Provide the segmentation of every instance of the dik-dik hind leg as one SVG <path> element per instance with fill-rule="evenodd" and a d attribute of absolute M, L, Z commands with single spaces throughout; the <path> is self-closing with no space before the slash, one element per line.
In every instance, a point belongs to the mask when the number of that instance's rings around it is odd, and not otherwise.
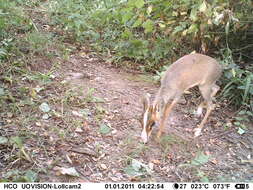
<path fill-rule="evenodd" d="M 214 108 L 214 105 L 212 101 L 213 98 L 219 89 L 219 88 L 220 87 L 215 84 L 211 85 L 211 86 L 209 85 L 199 86 L 200 91 L 206 103 L 207 109 L 206 113 L 203 119 L 198 127 L 194 130 L 195 132 L 195 137 L 199 136 L 201 133 L 201 131 L 209 116 L 211 112 Z M 201 103 L 201 104 L 198 109 L 198 110 L 201 109 L 201 113 L 203 108 L 204 103 Z M 200 107 L 201 106 L 203 107 Z"/>
<path fill-rule="evenodd" d="M 172 102 L 171 104 L 167 103 L 166 102 L 165 108 L 164 108 L 162 117 L 160 121 L 159 130 L 157 134 L 157 138 L 159 139 L 162 133 L 163 131 L 164 133 L 164 129 L 167 119 L 167 118 L 169 114 L 172 110 L 172 109 L 177 102 L 178 102 L 179 98 L 180 97 L 176 97 Z"/>
<path fill-rule="evenodd" d="M 208 107 L 206 106 L 206 102 L 204 101 L 202 102 L 201 103 L 198 107 L 196 113 L 195 111 L 196 116 L 200 117 L 202 115 L 203 109 L 204 108 Z M 211 93 L 211 97 L 213 101 L 214 99 L 214 97 L 219 90 L 220 88 L 218 85 L 214 84 L 213 85 L 211 89 L 212 90 Z"/>
<path fill-rule="evenodd" d="M 212 89 L 211 98 L 214 99 L 214 97 L 219 90 L 220 88 L 218 85 L 214 84 L 213 83 Z"/>

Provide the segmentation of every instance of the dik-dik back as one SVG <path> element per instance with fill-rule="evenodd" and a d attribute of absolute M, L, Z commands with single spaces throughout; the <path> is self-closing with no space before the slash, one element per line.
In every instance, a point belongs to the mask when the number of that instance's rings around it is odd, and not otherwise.
<path fill-rule="evenodd" d="M 151 104 L 148 96 L 146 95 L 143 102 L 144 104 L 144 108 L 142 122 L 142 128 L 143 128 L 141 136 L 143 141 L 147 142 L 150 135 L 153 127 L 155 123 L 160 122 L 159 125 L 160 125 L 157 137 L 161 137 L 160 136 L 164 128 L 166 119 L 172 108 L 177 102 L 180 98 L 184 91 L 194 86 L 198 86 L 201 93 L 205 101 L 201 103 L 197 111 L 197 115 L 201 115 L 203 109 L 205 106 L 207 110 L 203 119 L 198 128 L 195 129 L 195 137 L 201 134 L 201 130 L 209 115 L 211 111 L 214 107 L 212 101 L 212 100 L 219 88 L 215 83 L 221 75 L 222 71 L 221 67 L 216 60 L 208 56 L 195 53 L 197 54 L 190 54 L 183 57 L 178 60 L 171 65 L 169 67 L 165 73 L 161 81 L 161 86 L 154 100 L 153 104 Z M 172 99 L 172 103 L 168 104 L 170 99 Z"/>
<path fill-rule="evenodd" d="M 186 90 L 191 87 L 198 85 L 207 84 L 211 84 L 213 83 L 220 77 L 221 73 L 221 67 L 217 62 L 216 60 L 208 56 L 200 54 L 190 54 L 181 58 L 172 64 L 167 70 L 164 75 L 164 76 L 161 81 L 161 88 L 166 89 L 171 88 L 172 90 L 179 91 L 183 92 L 182 91 Z M 166 95 L 170 95 L 171 91 L 166 94 Z"/>

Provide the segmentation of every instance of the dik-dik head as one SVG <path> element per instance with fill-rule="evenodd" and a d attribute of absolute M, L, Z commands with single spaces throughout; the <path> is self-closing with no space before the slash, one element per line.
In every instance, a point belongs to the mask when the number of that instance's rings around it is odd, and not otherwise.
<path fill-rule="evenodd" d="M 151 95 L 147 94 L 143 97 L 143 112 L 141 121 L 142 129 L 141 137 L 143 142 L 146 144 L 151 134 L 153 128 L 158 121 L 159 120 L 159 116 L 158 107 L 159 106 L 150 104 L 150 96 Z"/>

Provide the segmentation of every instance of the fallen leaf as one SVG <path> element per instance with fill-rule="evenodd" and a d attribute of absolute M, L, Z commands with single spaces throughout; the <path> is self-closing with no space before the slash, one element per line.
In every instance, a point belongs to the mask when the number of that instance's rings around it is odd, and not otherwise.
<path fill-rule="evenodd" d="M 36 122 L 35 125 L 39 127 L 43 126 L 42 125 L 40 122 Z"/>
<path fill-rule="evenodd" d="M 27 182 L 33 182 L 37 181 L 38 177 L 38 174 L 35 172 L 31 170 L 27 170 L 29 171 L 26 171 L 25 176 L 25 180 L 26 178 Z"/>
<path fill-rule="evenodd" d="M 188 132 L 192 132 L 194 130 L 190 128 L 184 128 L 184 131 Z"/>
<path fill-rule="evenodd" d="M 83 117 L 83 114 L 78 112 L 79 111 L 72 111 L 72 113 L 74 116 Z"/>
<path fill-rule="evenodd" d="M 113 135 L 117 133 L 117 130 L 115 129 L 113 129 L 112 132 Z"/>
<path fill-rule="evenodd" d="M 75 132 L 80 133 L 84 132 L 83 131 L 80 127 L 77 127 L 75 130 Z"/>
<path fill-rule="evenodd" d="M 40 87 L 35 87 L 34 89 L 38 94 L 41 90 L 45 89 Z"/>
<path fill-rule="evenodd" d="M 48 104 L 44 102 L 45 103 L 42 103 L 39 107 L 39 109 L 45 113 L 49 112 L 51 110 Z"/>
<path fill-rule="evenodd" d="M 111 129 L 108 125 L 104 124 L 101 124 L 100 127 L 99 132 L 104 135 L 110 133 Z"/>
<path fill-rule="evenodd" d="M 69 163 L 72 164 L 73 162 L 72 161 L 68 155 L 69 154 L 66 154 L 66 158 Z"/>
<path fill-rule="evenodd" d="M 47 114 L 43 114 L 42 119 L 46 120 L 49 119 L 50 116 Z"/>
<path fill-rule="evenodd" d="M 194 158 L 191 162 L 192 165 L 199 166 L 204 164 L 208 162 L 210 157 L 209 155 L 206 155 L 202 152 L 198 152 L 195 158 L 195 160 Z"/>
<path fill-rule="evenodd" d="M 136 177 L 139 176 L 144 175 L 142 174 L 147 174 L 151 175 L 152 171 L 152 170 L 148 165 L 144 164 L 141 162 L 135 159 L 132 159 L 132 161 L 130 165 L 128 165 L 125 169 L 124 167 L 124 172 L 129 175 L 132 176 Z"/>
<path fill-rule="evenodd" d="M 47 166 L 52 166 L 52 165 L 54 162 L 54 160 L 49 160 L 46 162 Z"/>
<path fill-rule="evenodd" d="M 152 160 L 152 163 L 157 164 L 157 165 L 162 163 L 159 161 L 161 160 Z"/>
<path fill-rule="evenodd" d="M 148 166 L 152 171 L 154 167 L 154 163 L 150 162 L 149 161 Z"/>
<path fill-rule="evenodd" d="M 218 163 L 217 159 L 213 158 L 211 161 L 210 159 L 211 163 L 212 163 L 216 165 L 218 164 Z"/>
<path fill-rule="evenodd" d="M 0 88 L 0 96 L 3 96 L 5 93 L 3 88 Z"/>
<path fill-rule="evenodd" d="M 211 155 L 211 152 L 209 151 L 205 151 L 205 154 L 209 156 Z"/>
<path fill-rule="evenodd" d="M 79 174 L 74 167 L 67 168 L 61 167 L 56 167 L 58 168 L 55 167 L 54 169 L 59 172 L 61 173 L 59 174 L 66 175 L 67 175 L 75 177 L 79 177 L 80 175 Z"/>
<path fill-rule="evenodd" d="M 172 155 L 174 154 L 167 154 L 167 158 L 170 160 L 172 160 L 174 156 Z"/>
<path fill-rule="evenodd" d="M 13 113 L 9 112 L 7 112 L 7 116 L 8 118 L 12 118 L 13 117 Z"/>
<path fill-rule="evenodd" d="M 107 170 L 107 166 L 104 164 L 102 164 L 100 165 L 101 169 L 106 170 Z"/>
<path fill-rule="evenodd" d="M 7 144 L 8 140 L 6 137 L 0 136 L 0 144 Z"/>
<path fill-rule="evenodd" d="M 241 135 L 245 133 L 245 130 L 240 127 L 239 127 L 237 132 L 239 132 L 237 133 Z"/>

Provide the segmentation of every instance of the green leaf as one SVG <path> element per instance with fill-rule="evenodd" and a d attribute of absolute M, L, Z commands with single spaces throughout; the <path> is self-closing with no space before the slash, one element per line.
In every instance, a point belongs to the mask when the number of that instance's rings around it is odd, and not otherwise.
<path fill-rule="evenodd" d="M 236 117 L 234 118 L 238 121 L 243 121 L 245 119 L 242 117 Z"/>
<path fill-rule="evenodd" d="M 132 18 L 133 14 L 133 13 L 129 11 L 130 12 L 125 12 L 122 16 L 122 23 L 126 24 L 126 22 L 130 20 Z"/>
<path fill-rule="evenodd" d="M 249 111 L 247 111 L 246 114 L 253 117 L 253 112 Z"/>
<path fill-rule="evenodd" d="M 187 33 L 196 33 L 198 30 L 198 24 L 193 24 L 188 28 Z"/>
<path fill-rule="evenodd" d="M 3 177 L 7 179 L 9 179 L 13 178 L 14 179 L 16 175 L 17 176 L 20 175 L 21 172 L 19 170 L 15 169 L 11 170 L 3 174 Z M 16 180 L 12 180 L 14 181 Z"/>
<path fill-rule="evenodd" d="M 237 133 L 241 135 L 245 133 L 245 130 L 240 127 L 239 127 L 237 132 L 239 132 Z"/>
<path fill-rule="evenodd" d="M 128 7 L 132 7 L 135 6 L 135 0 L 128 0 Z"/>
<path fill-rule="evenodd" d="M 192 163 L 190 164 L 197 166 L 202 165 L 208 162 L 210 157 L 211 156 L 206 155 L 202 152 L 198 152 L 196 158 L 190 162 Z"/>
<path fill-rule="evenodd" d="M 209 182 L 209 181 L 208 177 L 206 177 L 204 172 L 203 171 L 199 171 L 197 175 L 198 176 L 200 177 L 200 181 L 203 182 Z"/>
<path fill-rule="evenodd" d="M 105 124 L 101 124 L 100 127 L 99 132 L 104 135 L 110 133 L 111 129 L 110 127 Z"/>
<path fill-rule="evenodd" d="M 126 167 L 125 166 L 124 171 L 125 173 L 131 176 L 139 176 L 143 174 L 143 173 L 138 171 L 137 169 L 137 171 L 130 165 Z"/>
<path fill-rule="evenodd" d="M 138 18 L 134 23 L 132 27 L 134 28 L 140 26 L 142 23 L 142 19 L 140 18 Z"/>
<path fill-rule="evenodd" d="M 7 144 L 8 140 L 8 138 L 1 136 L 0 137 L 0 145 L 3 144 Z"/>
<path fill-rule="evenodd" d="M 145 2 L 144 0 L 135 0 L 135 6 L 138 8 L 142 8 L 144 6 Z"/>
<path fill-rule="evenodd" d="M 158 23 L 159 27 L 161 28 L 165 28 L 167 26 L 163 23 Z"/>
<path fill-rule="evenodd" d="M 127 166 L 124 170 L 125 173 L 131 176 L 139 176 L 147 174 L 151 174 L 152 172 L 150 168 L 145 164 L 144 164 L 139 161 L 135 159 L 132 159 L 131 164 Z"/>
<path fill-rule="evenodd" d="M 133 35 L 131 31 L 127 28 L 126 28 L 124 32 L 123 32 L 121 36 L 123 37 L 121 38 L 127 39 L 131 38 Z"/>
<path fill-rule="evenodd" d="M 5 93 L 3 88 L 0 88 L 0 96 L 3 96 Z"/>
<path fill-rule="evenodd" d="M 148 10 L 146 11 L 149 16 L 150 16 L 151 13 L 153 8 L 154 7 L 150 6 L 146 9 Z"/>
<path fill-rule="evenodd" d="M 18 136 L 14 136 L 16 137 L 11 137 L 10 140 L 11 143 L 16 145 L 17 147 L 21 149 L 22 147 L 23 149 L 23 144 L 22 139 Z"/>
<path fill-rule="evenodd" d="M 39 109 L 45 113 L 49 112 L 51 110 L 48 104 L 44 102 L 45 103 L 42 103 L 39 107 Z"/>
<path fill-rule="evenodd" d="M 202 176 L 200 180 L 202 181 L 200 182 L 203 182 L 208 183 L 209 181 L 208 177 L 204 176 Z"/>
<path fill-rule="evenodd" d="M 199 11 L 201 12 L 205 12 L 207 8 L 206 2 L 204 0 L 203 2 L 199 7 Z"/>
<path fill-rule="evenodd" d="M 229 28 L 230 24 L 228 21 L 225 27 L 225 32 L 227 36 L 229 32 Z"/>
<path fill-rule="evenodd" d="M 196 21 L 198 20 L 197 13 L 197 9 L 192 9 L 190 15 L 190 19 L 195 22 Z"/>
<path fill-rule="evenodd" d="M 143 23 L 142 26 L 144 27 L 145 31 L 145 33 L 148 33 L 153 31 L 154 24 L 152 20 L 149 19 Z"/>
<path fill-rule="evenodd" d="M 173 16 L 177 17 L 179 13 L 177 11 L 173 11 L 172 13 L 172 17 Z"/>
<path fill-rule="evenodd" d="M 179 32 L 185 29 L 183 28 L 185 27 L 179 26 L 175 27 L 175 28 L 172 34 L 173 35 L 174 35 Z"/>
<path fill-rule="evenodd" d="M 248 75 L 246 79 L 246 81 L 244 93 L 243 98 L 243 102 L 246 102 L 246 100 L 248 96 L 251 84 L 251 75 Z"/>
<path fill-rule="evenodd" d="M 92 102 L 97 103 L 104 103 L 106 101 L 102 98 L 98 97 L 94 97 L 92 101 Z"/>
<path fill-rule="evenodd" d="M 25 176 L 26 181 L 29 182 L 33 182 L 37 181 L 38 178 L 38 174 L 31 170 L 27 170 L 29 171 L 26 171 Z"/>
<path fill-rule="evenodd" d="M 142 167 L 143 165 L 144 164 L 139 161 L 135 159 L 134 160 L 133 158 L 132 163 L 131 165 L 134 170 L 139 171 Z"/>

